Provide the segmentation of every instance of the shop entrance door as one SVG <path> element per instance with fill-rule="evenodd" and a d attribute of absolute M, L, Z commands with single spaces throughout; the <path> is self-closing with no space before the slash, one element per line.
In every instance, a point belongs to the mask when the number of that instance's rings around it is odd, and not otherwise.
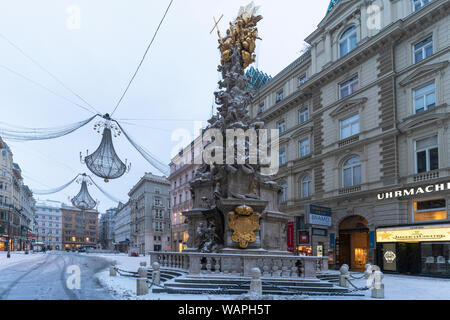
<path fill-rule="evenodd" d="M 398 272 L 406 274 L 420 274 L 420 247 L 419 243 L 398 243 Z"/>
<path fill-rule="evenodd" d="M 365 266 L 368 262 L 369 234 L 368 222 L 364 217 L 358 216 L 351 216 L 341 221 L 339 228 L 339 265 L 347 264 L 351 270 L 358 271 L 363 271 Z"/>

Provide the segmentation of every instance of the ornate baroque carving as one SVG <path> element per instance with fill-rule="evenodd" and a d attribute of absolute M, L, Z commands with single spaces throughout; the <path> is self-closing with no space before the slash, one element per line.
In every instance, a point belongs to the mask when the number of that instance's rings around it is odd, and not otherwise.
<path fill-rule="evenodd" d="M 256 241 L 256 237 L 254 231 L 259 228 L 259 220 L 262 214 L 254 212 L 253 208 L 243 205 L 235 208 L 234 212 L 230 212 L 229 216 L 230 220 L 229 222 L 229 226 L 234 232 L 232 238 L 232 242 L 238 242 L 240 247 L 244 249 L 248 247 L 248 244 Z"/>

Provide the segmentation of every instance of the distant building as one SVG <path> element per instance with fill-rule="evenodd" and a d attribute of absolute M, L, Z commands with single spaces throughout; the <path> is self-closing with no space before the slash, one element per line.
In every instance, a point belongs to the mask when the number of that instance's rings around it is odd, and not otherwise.
<path fill-rule="evenodd" d="M 113 241 L 114 243 L 114 216 L 117 209 L 115 208 L 111 208 L 101 215 L 99 223 L 99 243 L 103 249 L 109 250 L 114 248 Z"/>
<path fill-rule="evenodd" d="M 43 201 L 38 200 L 36 204 L 35 223 L 33 232 L 36 237 L 36 242 L 43 243 L 46 249 L 57 250 L 62 250 L 62 225 L 61 202 L 49 200 Z"/>
<path fill-rule="evenodd" d="M 34 201 L 33 196 L 29 188 L 23 184 L 22 172 L 19 165 L 13 162 L 13 155 L 11 149 L 0 137 L 0 251 L 6 251 L 9 238 L 10 250 L 24 250 L 30 247 L 30 241 L 26 242 L 31 231 L 33 224 Z"/>
<path fill-rule="evenodd" d="M 131 248 L 137 249 L 141 255 L 151 251 L 164 251 L 171 250 L 171 225 L 169 213 L 170 191 L 170 184 L 166 177 L 157 176 L 147 172 L 131 190 L 128 195 L 130 196 L 131 230 Z"/>
<path fill-rule="evenodd" d="M 114 249 L 120 252 L 128 252 L 131 239 L 131 212 L 130 201 L 125 204 L 120 203 L 116 209 L 114 216 Z"/>
<path fill-rule="evenodd" d="M 195 172 L 199 165 L 194 163 L 194 145 L 202 144 L 202 137 L 200 136 L 191 143 L 191 144 L 181 151 L 174 157 L 169 165 L 170 167 L 171 173 L 168 179 L 171 185 L 171 210 L 172 232 L 172 251 L 181 252 L 187 248 L 188 233 L 187 224 L 182 213 L 191 209 L 192 209 L 193 203 L 190 191 L 190 183 L 194 176 Z"/>
<path fill-rule="evenodd" d="M 63 219 L 62 230 L 63 234 L 62 243 L 64 249 L 75 249 L 84 246 L 97 247 L 98 239 L 98 210 L 91 210 L 83 211 L 75 207 L 69 206 L 62 204 L 61 209 Z"/>

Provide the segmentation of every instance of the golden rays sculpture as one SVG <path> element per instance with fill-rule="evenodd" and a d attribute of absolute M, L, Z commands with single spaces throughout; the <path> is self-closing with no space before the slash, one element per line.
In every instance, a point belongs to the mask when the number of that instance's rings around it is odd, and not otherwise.
<path fill-rule="evenodd" d="M 256 46 L 256 40 L 261 39 L 258 35 L 257 23 L 264 18 L 260 15 L 257 15 L 258 7 L 257 8 L 252 1 L 247 7 L 241 7 L 238 16 L 234 22 L 230 22 L 230 27 L 227 31 L 225 37 L 222 37 L 215 21 L 217 30 L 219 39 L 219 48 L 221 52 L 221 63 L 222 65 L 230 60 L 234 48 L 238 49 L 241 55 L 241 64 L 244 69 L 254 62 L 256 57 L 254 53 Z"/>

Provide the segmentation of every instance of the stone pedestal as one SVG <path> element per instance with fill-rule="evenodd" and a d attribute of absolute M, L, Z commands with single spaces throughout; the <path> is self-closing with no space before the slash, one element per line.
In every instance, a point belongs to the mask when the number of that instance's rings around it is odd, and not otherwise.
<path fill-rule="evenodd" d="M 137 296 L 145 295 L 148 294 L 149 291 L 147 283 L 147 270 L 144 268 L 142 267 L 138 269 L 138 276 L 136 284 L 137 288 L 136 292 Z"/>

